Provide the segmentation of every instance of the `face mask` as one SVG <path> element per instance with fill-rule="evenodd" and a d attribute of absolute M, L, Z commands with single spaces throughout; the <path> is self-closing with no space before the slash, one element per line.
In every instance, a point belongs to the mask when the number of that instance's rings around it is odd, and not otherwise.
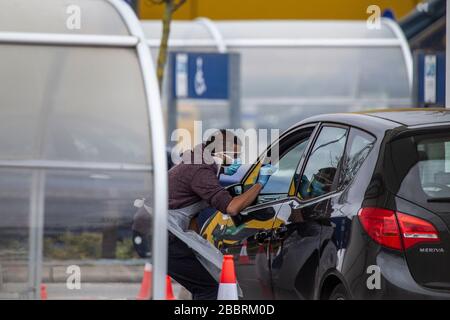
<path fill-rule="evenodd" d="M 240 155 L 240 152 L 218 152 L 213 154 L 212 155 L 212 156 L 215 162 L 218 166 L 218 170 L 217 175 L 218 177 L 220 175 L 221 167 L 225 165 L 228 166 L 234 163 L 239 163 L 240 165 L 241 161 L 240 158 L 236 158 L 236 156 Z M 224 158 L 226 159 L 224 162 Z M 226 164 L 223 163 L 226 162 Z"/>
<path fill-rule="evenodd" d="M 314 178 L 313 181 L 311 183 L 311 194 L 314 196 L 319 196 L 325 193 L 323 189 L 324 185 L 316 180 Z"/>

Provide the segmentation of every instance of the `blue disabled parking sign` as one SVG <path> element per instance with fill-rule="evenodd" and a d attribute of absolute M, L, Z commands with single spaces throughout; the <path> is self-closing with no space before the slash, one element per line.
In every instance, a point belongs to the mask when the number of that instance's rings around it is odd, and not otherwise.
<path fill-rule="evenodd" d="M 229 98 L 229 55 L 217 53 L 196 53 L 176 52 L 171 54 L 170 60 L 172 73 L 171 75 L 172 83 L 172 93 L 174 98 L 179 99 L 212 99 L 225 100 Z"/>
<path fill-rule="evenodd" d="M 168 103 L 168 132 L 170 137 L 173 131 L 178 128 L 178 119 L 177 102 L 184 99 L 203 100 L 215 100 L 226 101 L 229 108 L 229 123 L 237 128 L 240 127 L 240 88 L 241 84 L 240 79 L 240 57 L 239 53 L 213 53 L 191 52 L 171 52 L 169 58 Z"/>

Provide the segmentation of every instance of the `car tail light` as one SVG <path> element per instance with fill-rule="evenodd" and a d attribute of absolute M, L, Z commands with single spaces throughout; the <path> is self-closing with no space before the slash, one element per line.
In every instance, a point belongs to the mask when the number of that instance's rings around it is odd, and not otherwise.
<path fill-rule="evenodd" d="M 386 247 L 394 249 L 401 250 L 402 247 L 399 228 L 396 219 L 394 211 L 376 208 L 363 208 L 358 212 L 359 219 L 363 227 L 370 237 L 376 242 Z"/>
<path fill-rule="evenodd" d="M 363 227 L 370 237 L 376 242 L 386 247 L 398 250 L 407 249 L 419 243 L 439 242 L 440 240 L 436 228 L 428 221 L 402 213 L 380 208 L 361 208 L 358 214 L 359 219 Z"/>
<path fill-rule="evenodd" d="M 438 232 L 434 226 L 429 222 L 419 218 L 402 213 L 396 212 L 403 240 L 404 248 L 407 249 L 419 243 L 431 243 L 440 241 L 439 237 Z"/>

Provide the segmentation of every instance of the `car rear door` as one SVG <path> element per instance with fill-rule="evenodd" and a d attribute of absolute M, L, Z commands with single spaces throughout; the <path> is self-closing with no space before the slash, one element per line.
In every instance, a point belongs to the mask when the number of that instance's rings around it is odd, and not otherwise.
<path fill-rule="evenodd" d="M 270 262 L 273 291 L 276 299 L 313 299 L 317 281 L 317 274 L 319 266 L 323 223 L 329 222 L 329 200 L 334 194 L 347 138 L 348 127 L 326 124 L 321 127 L 316 139 L 311 145 L 307 160 L 300 162 L 297 171 L 297 182 L 294 197 L 288 205 L 293 209 L 290 211 L 282 207 L 278 212 L 277 219 L 287 222 L 273 228 L 270 249 Z M 287 212 L 291 213 L 289 217 L 284 216 Z"/>
<path fill-rule="evenodd" d="M 386 146 L 386 161 L 389 167 L 392 167 L 392 178 L 388 183 L 390 190 L 394 195 L 398 221 L 402 238 L 402 243 L 410 272 L 416 282 L 423 286 L 440 290 L 450 290 L 450 165 L 450 126 L 441 126 L 433 128 L 422 128 L 418 130 L 409 130 L 402 133 Z"/>

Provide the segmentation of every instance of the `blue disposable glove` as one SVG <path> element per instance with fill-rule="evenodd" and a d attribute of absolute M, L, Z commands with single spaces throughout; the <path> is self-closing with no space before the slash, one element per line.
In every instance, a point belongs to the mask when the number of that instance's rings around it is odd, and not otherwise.
<path fill-rule="evenodd" d="M 234 159 L 232 164 L 226 167 L 224 167 L 224 174 L 230 176 L 235 174 L 238 170 L 241 165 L 241 161 L 238 157 L 238 159 Z"/>
<path fill-rule="evenodd" d="M 273 175 L 276 171 L 276 167 L 273 166 L 269 164 L 265 164 L 267 165 L 264 165 L 260 168 L 259 175 L 258 179 L 256 183 L 259 183 L 264 187 L 268 181 L 272 174 Z"/>

